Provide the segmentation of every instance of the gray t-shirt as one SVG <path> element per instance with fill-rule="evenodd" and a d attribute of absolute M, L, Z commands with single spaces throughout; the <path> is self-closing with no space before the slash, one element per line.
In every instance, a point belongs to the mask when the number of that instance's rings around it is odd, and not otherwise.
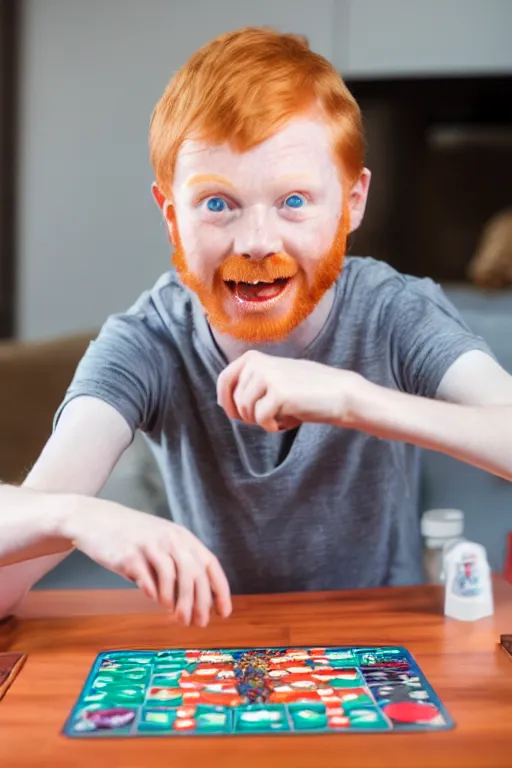
<path fill-rule="evenodd" d="M 110 317 L 80 363 L 60 411 L 74 396 L 93 395 L 116 407 L 134 432 L 139 427 L 147 436 L 163 476 L 173 520 L 189 529 L 220 558 L 234 593 L 244 593 L 354 588 L 416 583 L 422 580 L 421 547 L 419 528 L 419 450 L 408 444 L 380 439 L 361 432 L 320 424 L 306 424 L 288 433 L 267 433 L 258 427 L 231 421 L 216 403 L 216 381 L 227 362 L 215 342 L 197 301 L 170 271 L 126 313 Z M 489 350 L 482 339 L 473 335 L 435 283 L 402 275 L 385 264 L 368 258 L 348 257 L 336 286 L 334 303 L 324 328 L 301 357 L 336 367 L 356 371 L 377 385 L 432 398 L 445 372 L 460 355 L 472 349 Z"/>

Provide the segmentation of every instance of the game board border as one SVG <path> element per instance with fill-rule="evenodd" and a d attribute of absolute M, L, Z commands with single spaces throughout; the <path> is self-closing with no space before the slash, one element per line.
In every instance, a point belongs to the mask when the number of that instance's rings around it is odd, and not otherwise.
<path fill-rule="evenodd" d="M 27 654 L 19 651 L 2 651 L 0 654 L 0 658 L 4 656 L 17 656 L 16 660 L 10 669 L 4 681 L 0 685 L 0 701 L 5 697 L 17 677 L 21 671 L 28 658 Z"/>
<path fill-rule="evenodd" d="M 156 738 L 212 738 L 233 737 L 246 738 L 250 736 L 264 737 L 269 736 L 273 737 L 314 736 L 352 735 L 373 733 L 378 734 L 437 733 L 455 729 L 456 724 L 434 688 L 430 683 L 413 654 L 405 646 L 389 644 L 357 645 L 324 645 L 326 644 L 255 646 L 212 646 L 188 648 L 182 646 L 161 648 L 116 648 L 98 652 L 86 678 L 83 683 L 73 706 L 61 730 L 61 735 L 74 739 L 123 739 L 135 738 L 139 739 Z M 221 651 L 234 652 L 247 650 L 266 651 L 293 649 L 299 650 L 307 650 L 317 647 L 340 650 L 370 651 L 377 649 L 396 649 L 402 652 L 409 662 L 412 671 L 420 677 L 424 688 L 427 692 L 445 720 L 445 724 L 434 728 L 428 725 L 404 724 L 398 728 L 391 728 L 386 730 L 371 728 L 307 731 L 302 732 L 292 731 L 282 731 L 255 733 L 248 734 L 235 732 L 225 733 L 211 733 L 189 732 L 168 734 L 155 732 L 149 733 L 119 734 L 106 730 L 99 733 L 80 733 L 72 732 L 72 725 L 80 703 L 83 693 L 93 680 L 104 658 L 110 654 L 130 653 L 158 653 L 165 650 L 182 651 L 198 650 L 203 651 Z"/>

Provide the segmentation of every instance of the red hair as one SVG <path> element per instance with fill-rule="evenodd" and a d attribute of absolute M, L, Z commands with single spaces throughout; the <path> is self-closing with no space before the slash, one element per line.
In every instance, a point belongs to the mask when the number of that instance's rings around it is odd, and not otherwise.
<path fill-rule="evenodd" d="M 169 82 L 152 115 L 149 140 L 151 161 L 158 187 L 170 199 L 175 164 L 179 149 L 185 139 L 194 138 L 218 144 L 229 143 L 235 151 L 244 152 L 271 137 L 292 118 L 316 109 L 331 128 L 334 156 L 339 165 L 344 184 L 353 185 L 364 167 L 364 138 L 359 107 L 336 70 L 325 58 L 311 51 L 306 39 L 297 35 L 280 33 L 270 28 L 244 28 L 220 36 L 199 49 Z"/>

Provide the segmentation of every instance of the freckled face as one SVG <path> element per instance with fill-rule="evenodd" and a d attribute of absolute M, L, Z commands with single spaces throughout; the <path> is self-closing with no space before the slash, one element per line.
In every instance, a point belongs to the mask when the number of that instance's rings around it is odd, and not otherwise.
<path fill-rule="evenodd" d="M 248 152 L 238 154 L 227 145 L 215 146 L 203 141 L 187 140 L 179 150 L 172 191 L 174 207 L 169 209 L 171 233 L 176 245 L 173 259 L 182 281 L 197 294 L 212 326 L 241 340 L 254 343 L 274 342 L 286 338 L 311 312 L 339 275 L 343 262 L 349 225 L 348 209 L 344 204 L 338 168 L 333 159 L 329 128 L 319 119 L 304 117 L 292 120 L 278 133 Z"/>

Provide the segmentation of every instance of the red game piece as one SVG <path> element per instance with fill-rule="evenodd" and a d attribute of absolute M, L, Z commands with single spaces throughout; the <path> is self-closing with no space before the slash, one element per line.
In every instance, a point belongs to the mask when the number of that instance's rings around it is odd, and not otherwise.
<path fill-rule="evenodd" d="M 411 702 L 393 702 L 384 706 L 382 711 L 395 722 L 412 724 L 427 723 L 434 719 L 440 714 L 438 709 L 434 705 L 427 703 Z"/>

